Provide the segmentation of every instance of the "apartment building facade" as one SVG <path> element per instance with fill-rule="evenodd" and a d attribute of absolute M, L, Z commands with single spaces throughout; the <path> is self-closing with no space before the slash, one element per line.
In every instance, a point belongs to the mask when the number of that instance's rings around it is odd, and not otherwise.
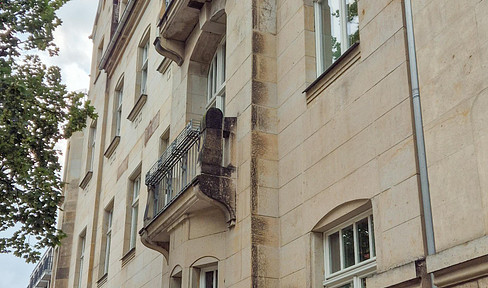
<path fill-rule="evenodd" d="M 65 200 L 60 225 L 69 236 L 55 251 L 51 287 L 331 287 L 488 287 L 488 113 L 488 6 L 488 0 L 316 0 L 100 0 L 92 37 L 94 44 L 89 98 L 100 116 L 71 139 L 67 158 Z"/>

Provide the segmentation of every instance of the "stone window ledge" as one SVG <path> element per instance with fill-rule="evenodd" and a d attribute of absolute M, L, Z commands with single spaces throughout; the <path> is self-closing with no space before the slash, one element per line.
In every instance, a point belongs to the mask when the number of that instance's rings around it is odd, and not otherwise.
<path fill-rule="evenodd" d="M 158 66 L 157 71 L 163 74 L 167 71 L 172 61 L 169 58 L 165 57 Z"/>
<path fill-rule="evenodd" d="M 106 158 L 110 158 L 113 153 L 119 144 L 120 142 L 120 136 L 115 136 L 112 140 L 110 144 L 104 153 L 104 155 Z"/>
<path fill-rule="evenodd" d="M 122 263 L 122 267 L 123 267 L 128 264 L 131 260 L 135 258 L 135 247 L 134 247 L 127 251 L 121 259 Z"/>
<path fill-rule="evenodd" d="M 307 103 L 309 103 L 324 91 L 328 87 L 338 78 L 357 62 L 359 61 L 360 57 L 360 53 L 359 42 L 356 42 L 344 53 L 330 66 L 309 85 L 302 93 L 306 93 Z"/>
<path fill-rule="evenodd" d="M 140 111 L 141 111 L 147 100 L 147 95 L 145 94 L 141 94 L 128 116 L 127 119 L 132 122 L 135 120 Z"/>
<path fill-rule="evenodd" d="M 97 282 L 97 287 L 101 287 L 102 286 L 106 283 L 107 283 L 108 277 L 108 273 L 105 273 Z"/>
<path fill-rule="evenodd" d="M 84 190 L 90 181 L 93 175 L 93 171 L 88 171 L 80 183 L 79 186 L 80 187 Z"/>
<path fill-rule="evenodd" d="M 488 235 L 474 240 L 464 243 L 429 256 L 426 257 L 427 273 L 434 273 L 434 284 L 440 287 L 448 287 L 480 277 L 488 272 Z"/>

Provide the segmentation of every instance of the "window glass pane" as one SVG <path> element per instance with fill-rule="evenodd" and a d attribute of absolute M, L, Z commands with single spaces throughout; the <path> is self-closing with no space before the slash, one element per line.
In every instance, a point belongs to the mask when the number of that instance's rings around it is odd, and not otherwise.
<path fill-rule="evenodd" d="M 213 288 L 213 284 L 214 274 L 213 276 L 214 272 L 212 271 L 208 271 L 210 272 L 205 272 L 205 288 Z"/>
<path fill-rule="evenodd" d="M 361 281 L 361 288 L 366 288 L 366 278 L 363 278 L 359 281 Z"/>
<path fill-rule="evenodd" d="M 226 68 L 225 70 L 226 53 L 226 49 L 225 42 L 222 46 L 222 78 L 223 76 L 222 83 L 226 82 L 225 81 L 225 76 Z"/>
<path fill-rule="evenodd" d="M 140 189 L 140 175 L 139 177 L 135 179 L 134 183 L 133 200 L 133 201 L 138 197 Z"/>
<path fill-rule="evenodd" d="M 343 254 L 344 266 L 344 268 L 346 268 L 354 265 L 355 263 L 354 250 L 354 242 L 353 227 L 352 225 L 343 229 L 342 230 Z"/>
<path fill-rule="evenodd" d="M 371 222 L 371 232 L 372 246 L 371 244 L 372 253 L 373 257 L 376 256 L 375 246 L 374 229 L 374 224 L 373 217 L 371 214 L 370 218 Z"/>
<path fill-rule="evenodd" d="M 325 55 L 325 67 L 328 67 L 339 58 L 342 53 L 341 50 L 342 40 L 341 34 L 342 30 L 341 19 L 341 0 L 328 0 L 327 3 L 323 3 L 322 18 L 323 16 L 323 26 Z"/>
<path fill-rule="evenodd" d="M 338 288 L 353 288 L 353 283 L 351 282 L 349 283 L 348 283 L 344 285 L 337 287 Z"/>
<path fill-rule="evenodd" d="M 357 243 L 358 241 L 359 262 L 361 262 L 371 258 L 369 244 L 368 218 L 365 218 L 357 222 L 357 238 L 358 236 Z"/>
<path fill-rule="evenodd" d="M 336 272 L 340 270 L 340 247 L 339 236 L 339 232 L 337 232 L 329 236 L 329 240 L 330 258 L 330 273 L 332 273 Z"/>
<path fill-rule="evenodd" d="M 358 9 L 357 0 L 346 0 L 347 18 L 347 23 L 348 43 L 348 47 L 349 47 L 353 44 L 359 41 L 359 24 Z"/>
<path fill-rule="evenodd" d="M 136 205 L 132 207 L 131 224 L 130 241 L 129 248 L 131 249 L 135 247 L 136 246 L 137 234 L 137 229 L 138 209 L 138 204 L 136 204 Z"/>
<path fill-rule="evenodd" d="M 215 281 L 214 285 L 215 283 L 215 288 L 218 288 L 218 272 L 216 269 L 215 274 L 215 280 L 214 283 Z"/>

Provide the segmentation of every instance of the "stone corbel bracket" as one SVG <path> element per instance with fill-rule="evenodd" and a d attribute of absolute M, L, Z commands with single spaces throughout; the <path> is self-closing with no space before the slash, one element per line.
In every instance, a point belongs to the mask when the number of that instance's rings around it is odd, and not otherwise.
<path fill-rule="evenodd" d="M 216 108 L 210 108 L 203 119 L 202 126 L 203 139 L 202 146 L 199 156 L 201 168 L 201 172 L 198 179 L 199 190 L 221 208 L 225 214 L 228 225 L 232 227 L 235 223 L 236 217 L 235 209 L 236 205 L 235 186 L 235 180 L 233 176 L 234 167 L 230 166 L 226 167 L 222 167 L 223 146 L 222 142 L 224 135 L 223 123 L 224 121 L 222 111 Z M 226 118 L 225 121 L 235 122 L 235 118 Z M 228 127 L 230 126 L 235 127 L 235 125 L 224 125 Z M 226 131 L 227 134 L 232 132 Z"/>
<path fill-rule="evenodd" d="M 152 241 L 149 239 L 147 230 L 144 228 L 139 231 L 139 233 L 141 237 L 141 241 L 143 245 L 149 248 L 159 252 L 163 255 L 167 262 L 169 259 L 169 242 L 160 242 Z"/>
<path fill-rule="evenodd" d="M 165 57 L 170 59 L 175 62 L 179 66 L 183 65 L 184 58 L 184 43 L 180 41 L 167 39 L 165 38 L 157 37 L 153 43 L 157 52 Z"/>

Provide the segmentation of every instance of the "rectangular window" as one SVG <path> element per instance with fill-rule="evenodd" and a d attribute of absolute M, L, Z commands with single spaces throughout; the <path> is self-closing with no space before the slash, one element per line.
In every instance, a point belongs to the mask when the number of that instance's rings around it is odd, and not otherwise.
<path fill-rule="evenodd" d="M 88 171 L 93 171 L 95 158 L 95 148 L 96 140 L 97 124 L 95 120 L 91 125 L 90 127 L 89 144 L 89 149 L 88 160 L 87 158 L 88 163 L 87 168 L 88 166 Z"/>
<path fill-rule="evenodd" d="M 373 217 L 370 211 L 357 217 L 324 234 L 324 255 L 326 272 L 324 286 L 332 288 L 361 288 L 365 287 L 365 278 L 373 273 L 376 269 L 376 258 L 374 246 Z"/>
<path fill-rule="evenodd" d="M 358 5 L 357 0 L 315 0 L 314 4 L 316 47 L 316 53 L 317 75 L 321 74 L 329 67 L 345 52 L 354 44 L 359 41 L 359 28 Z"/>
<path fill-rule="evenodd" d="M 101 61 L 103 54 L 104 39 L 102 39 L 97 49 L 97 60 L 96 65 L 97 65 L 96 69 L 98 72 L 99 68 L 100 67 L 98 67 Z"/>
<path fill-rule="evenodd" d="M 115 136 L 120 136 L 121 129 L 122 113 L 123 93 L 123 79 L 119 84 L 115 92 Z"/>
<path fill-rule="evenodd" d="M 212 267 L 208 268 L 204 268 L 200 269 L 200 287 L 203 288 L 218 288 L 218 272 L 217 267 Z"/>
<path fill-rule="evenodd" d="M 137 235 L 137 226 L 139 202 L 139 197 L 141 182 L 141 177 L 139 174 L 132 182 L 132 193 L 131 214 L 130 235 L 129 250 L 133 249 L 136 245 Z"/>
<path fill-rule="evenodd" d="M 170 128 L 168 127 L 165 132 L 161 135 L 160 140 L 159 150 L 159 154 L 161 157 L 164 152 L 165 152 L 169 145 L 169 142 Z"/>
<path fill-rule="evenodd" d="M 84 231 L 80 236 L 79 238 L 79 242 L 78 263 L 77 282 L 77 286 L 75 287 L 81 288 L 82 286 L 83 267 L 84 263 L 85 253 L 85 244 L 86 236 Z"/>
<path fill-rule="evenodd" d="M 216 107 L 224 112 L 225 97 L 225 66 L 226 48 L 225 41 L 219 45 L 215 54 L 210 64 L 209 71 L 207 77 L 207 110 L 211 107 Z"/>
<path fill-rule="evenodd" d="M 103 275 L 108 274 L 110 255 L 111 242 L 112 230 L 113 212 L 113 208 L 109 209 L 111 210 L 106 211 L 106 218 L 105 247 L 105 251 L 103 261 L 104 259 L 103 268 Z"/>
<path fill-rule="evenodd" d="M 148 69 L 148 57 L 149 45 L 149 41 L 146 41 L 144 45 L 141 48 L 141 81 L 140 86 L 141 90 L 141 94 L 146 94 L 147 85 Z"/>

